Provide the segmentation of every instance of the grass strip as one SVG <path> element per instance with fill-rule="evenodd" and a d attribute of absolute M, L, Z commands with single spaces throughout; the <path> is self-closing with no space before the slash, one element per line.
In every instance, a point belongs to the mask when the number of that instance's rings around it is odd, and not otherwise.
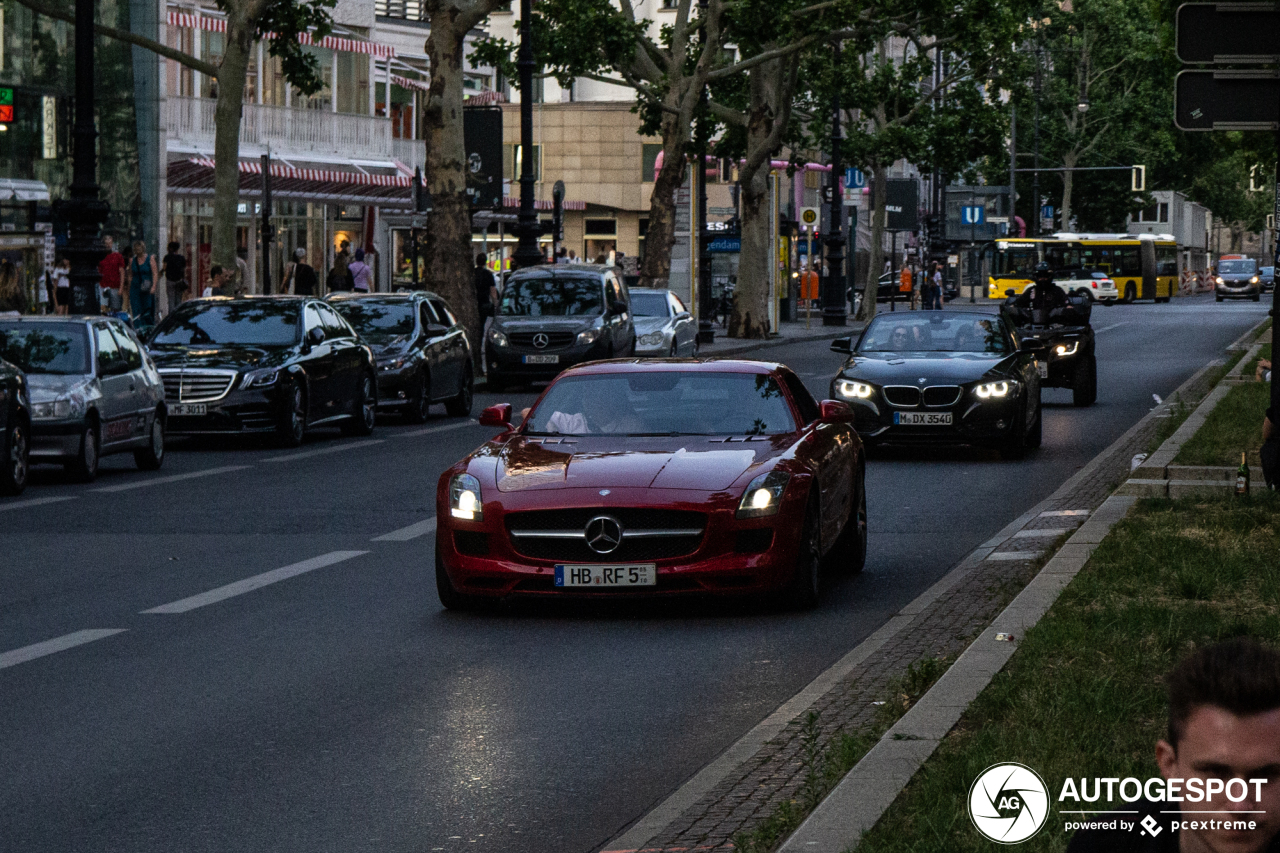
<path fill-rule="evenodd" d="M 1265 359 L 1271 361 L 1272 347 L 1270 343 L 1265 343 L 1260 349 L 1258 354 L 1253 358 L 1249 362 L 1242 371 L 1243 378 L 1254 378 L 1259 359 Z"/>
<path fill-rule="evenodd" d="M 1206 419 L 1204 424 L 1188 442 L 1184 444 L 1174 461 L 1177 465 L 1238 466 L 1241 451 L 1245 451 L 1251 465 L 1260 465 L 1259 449 L 1262 443 L 1262 421 L 1269 402 L 1270 388 L 1266 383 L 1251 383 L 1231 388 Z"/>
<path fill-rule="evenodd" d="M 988 766 L 1009 760 L 1037 769 L 1048 785 L 1054 803 L 1044 829 L 1018 848 L 1024 851 L 1063 851 L 1069 840 L 1055 802 L 1065 777 L 1150 777 L 1158 774 L 1152 753 L 1167 724 L 1162 676 L 1194 646 L 1238 635 L 1254 635 L 1276 644 L 1280 639 L 1280 495 L 1264 492 L 1248 498 L 1143 501 L 1113 530 L 1044 618 L 1021 641 L 1017 651 L 860 845 L 859 853 L 989 852 L 994 847 L 973 829 L 965 807 L 970 784 Z"/>
<path fill-rule="evenodd" d="M 1243 357 L 1243 353 L 1235 352 L 1228 355 L 1224 364 L 1214 367 L 1207 371 L 1201 382 L 1191 389 L 1198 396 L 1193 400 L 1189 400 L 1176 392 L 1168 402 L 1168 416 L 1157 419 L 1154 433 L 1146 448 L 1148 454 L 1155 452 L 1183 423 L 1208 394 Z"/>

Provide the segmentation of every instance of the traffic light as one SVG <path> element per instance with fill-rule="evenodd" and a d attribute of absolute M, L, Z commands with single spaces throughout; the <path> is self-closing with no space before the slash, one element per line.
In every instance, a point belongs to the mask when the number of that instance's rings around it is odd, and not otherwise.
<path fill-rule="evenodd" d="M 1146 182 L 1145 177 L 1146 169 L 1146 165 L 1134 165 L 1132 168 L 1132 184 L 1131 191 L 1136 192 L 1146 192 Z"/>
<path fill-rule="evenodd" d="M 934 214 L 925 217 L 925 230 L 927 239 L 930 244 L 935 244 L 943 241 L 943 224 L 941 216 Z"/>

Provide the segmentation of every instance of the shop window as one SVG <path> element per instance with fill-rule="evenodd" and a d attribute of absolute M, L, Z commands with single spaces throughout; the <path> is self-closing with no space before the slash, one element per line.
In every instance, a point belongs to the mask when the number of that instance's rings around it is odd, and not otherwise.
<path fill-rule="evenodd" d="M 585 234 L 588 236 L 616 236 L 617 232 L 617 224 L 616 220 L 608 219 L 587 219 L 585 222 Z"/>
<path fill-rule="evenodd" d="M 504 151 L 504 164 L 505 174 L 510 176 L 513 186 L 519 181 L 523 164 L 522 159 L 521 145 L 517 144 L 503 145 Z M 535 181 L 541 181 L 541 147 L 536 145 L 531 147 Z"/>
<path fill-rule="evenodd" d="M 353 114 L 367 114 L 368 108 L 369 69 L 370 64 L 366 55 L 343 51 L 337 53 L 337 112 Z"/>

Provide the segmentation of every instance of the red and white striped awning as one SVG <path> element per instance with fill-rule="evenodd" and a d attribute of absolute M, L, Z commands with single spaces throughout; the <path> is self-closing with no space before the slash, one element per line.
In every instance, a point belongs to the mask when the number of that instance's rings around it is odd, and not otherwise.
<path fill-rule="evenodd" d="M 412 178 L 400 175 L 377 175 L 343 170 L 301 169 L 278 163 L 271 163 L 271 175 L 277 178 L 324 183 L 337 183 L 389 187 L 412 187 Z M 240 160 L 239 171 L 244 174 L 261 174 L 262 170 L 260 161 L 248 160 Z M 211 169 L 215 166 L 214 160 L 207 158 L 191 158 L 190 162 Z"/>
<path fill-rule="evenodd" d="M 501 92 L 493 91 L 484 91 L 465 97 L 464 104 L 469 106 L 476 105 L 501 104 L 507 101 Z"/>
<path fill-rule="evenodd" d="M 368 54 L 380 58 L 394 57 L 396 52 L 393 46 L 378 44 L 348 37 L 329 35 L 316 42 L 309 33 L 299 34 L 298 41 L 303 44 L 313 44 L 339 51 Z M 168 14 L 168 24 L 175 27 L 194 28 L 212 32 L 226 33 L 226 18 L 202 15 L 196 15 L 170 10 Z"/>
<path fill-rule="evenodd" d="M 429 83 L 425 81 L 417 80 L 393 74 L 390 80 L 395 84 L 404 88 L 412 89 L 424 92 L 430 91 Z"/>

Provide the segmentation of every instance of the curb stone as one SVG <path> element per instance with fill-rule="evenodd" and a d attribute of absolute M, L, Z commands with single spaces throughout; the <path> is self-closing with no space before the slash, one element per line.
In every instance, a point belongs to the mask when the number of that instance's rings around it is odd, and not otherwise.
<path fill-rule="evenodd" d="M 922 698 L 882 737 L 783 844 L 779 853 L 833 853 L 856 848 L 863 834 L 875 824 L 971 704 L 1016 651 L 1017 640 L 1045 614 L 1115 524 L 1125 516 L 1139 497 L 1113 493 L 1089 517 L 1003 611 L 989 624 Z M 1090 467 L 1111 455 L 1112 451 L 1161 414 L 1159 408 L 1142 417 L 1128 432 L 1060 487 L 1045 503 L 1064 492 Z M 1211 369 L 1222 364 L 1220 357 L 1203 366 L 1174 393 L 1184 395 Z M 1227 349 L 1245 349 L 1239 343 L 1258 332 L 1263 320 Z M 997 640 L 997 634 L 1013 634 L 1013 642 Z"/>

